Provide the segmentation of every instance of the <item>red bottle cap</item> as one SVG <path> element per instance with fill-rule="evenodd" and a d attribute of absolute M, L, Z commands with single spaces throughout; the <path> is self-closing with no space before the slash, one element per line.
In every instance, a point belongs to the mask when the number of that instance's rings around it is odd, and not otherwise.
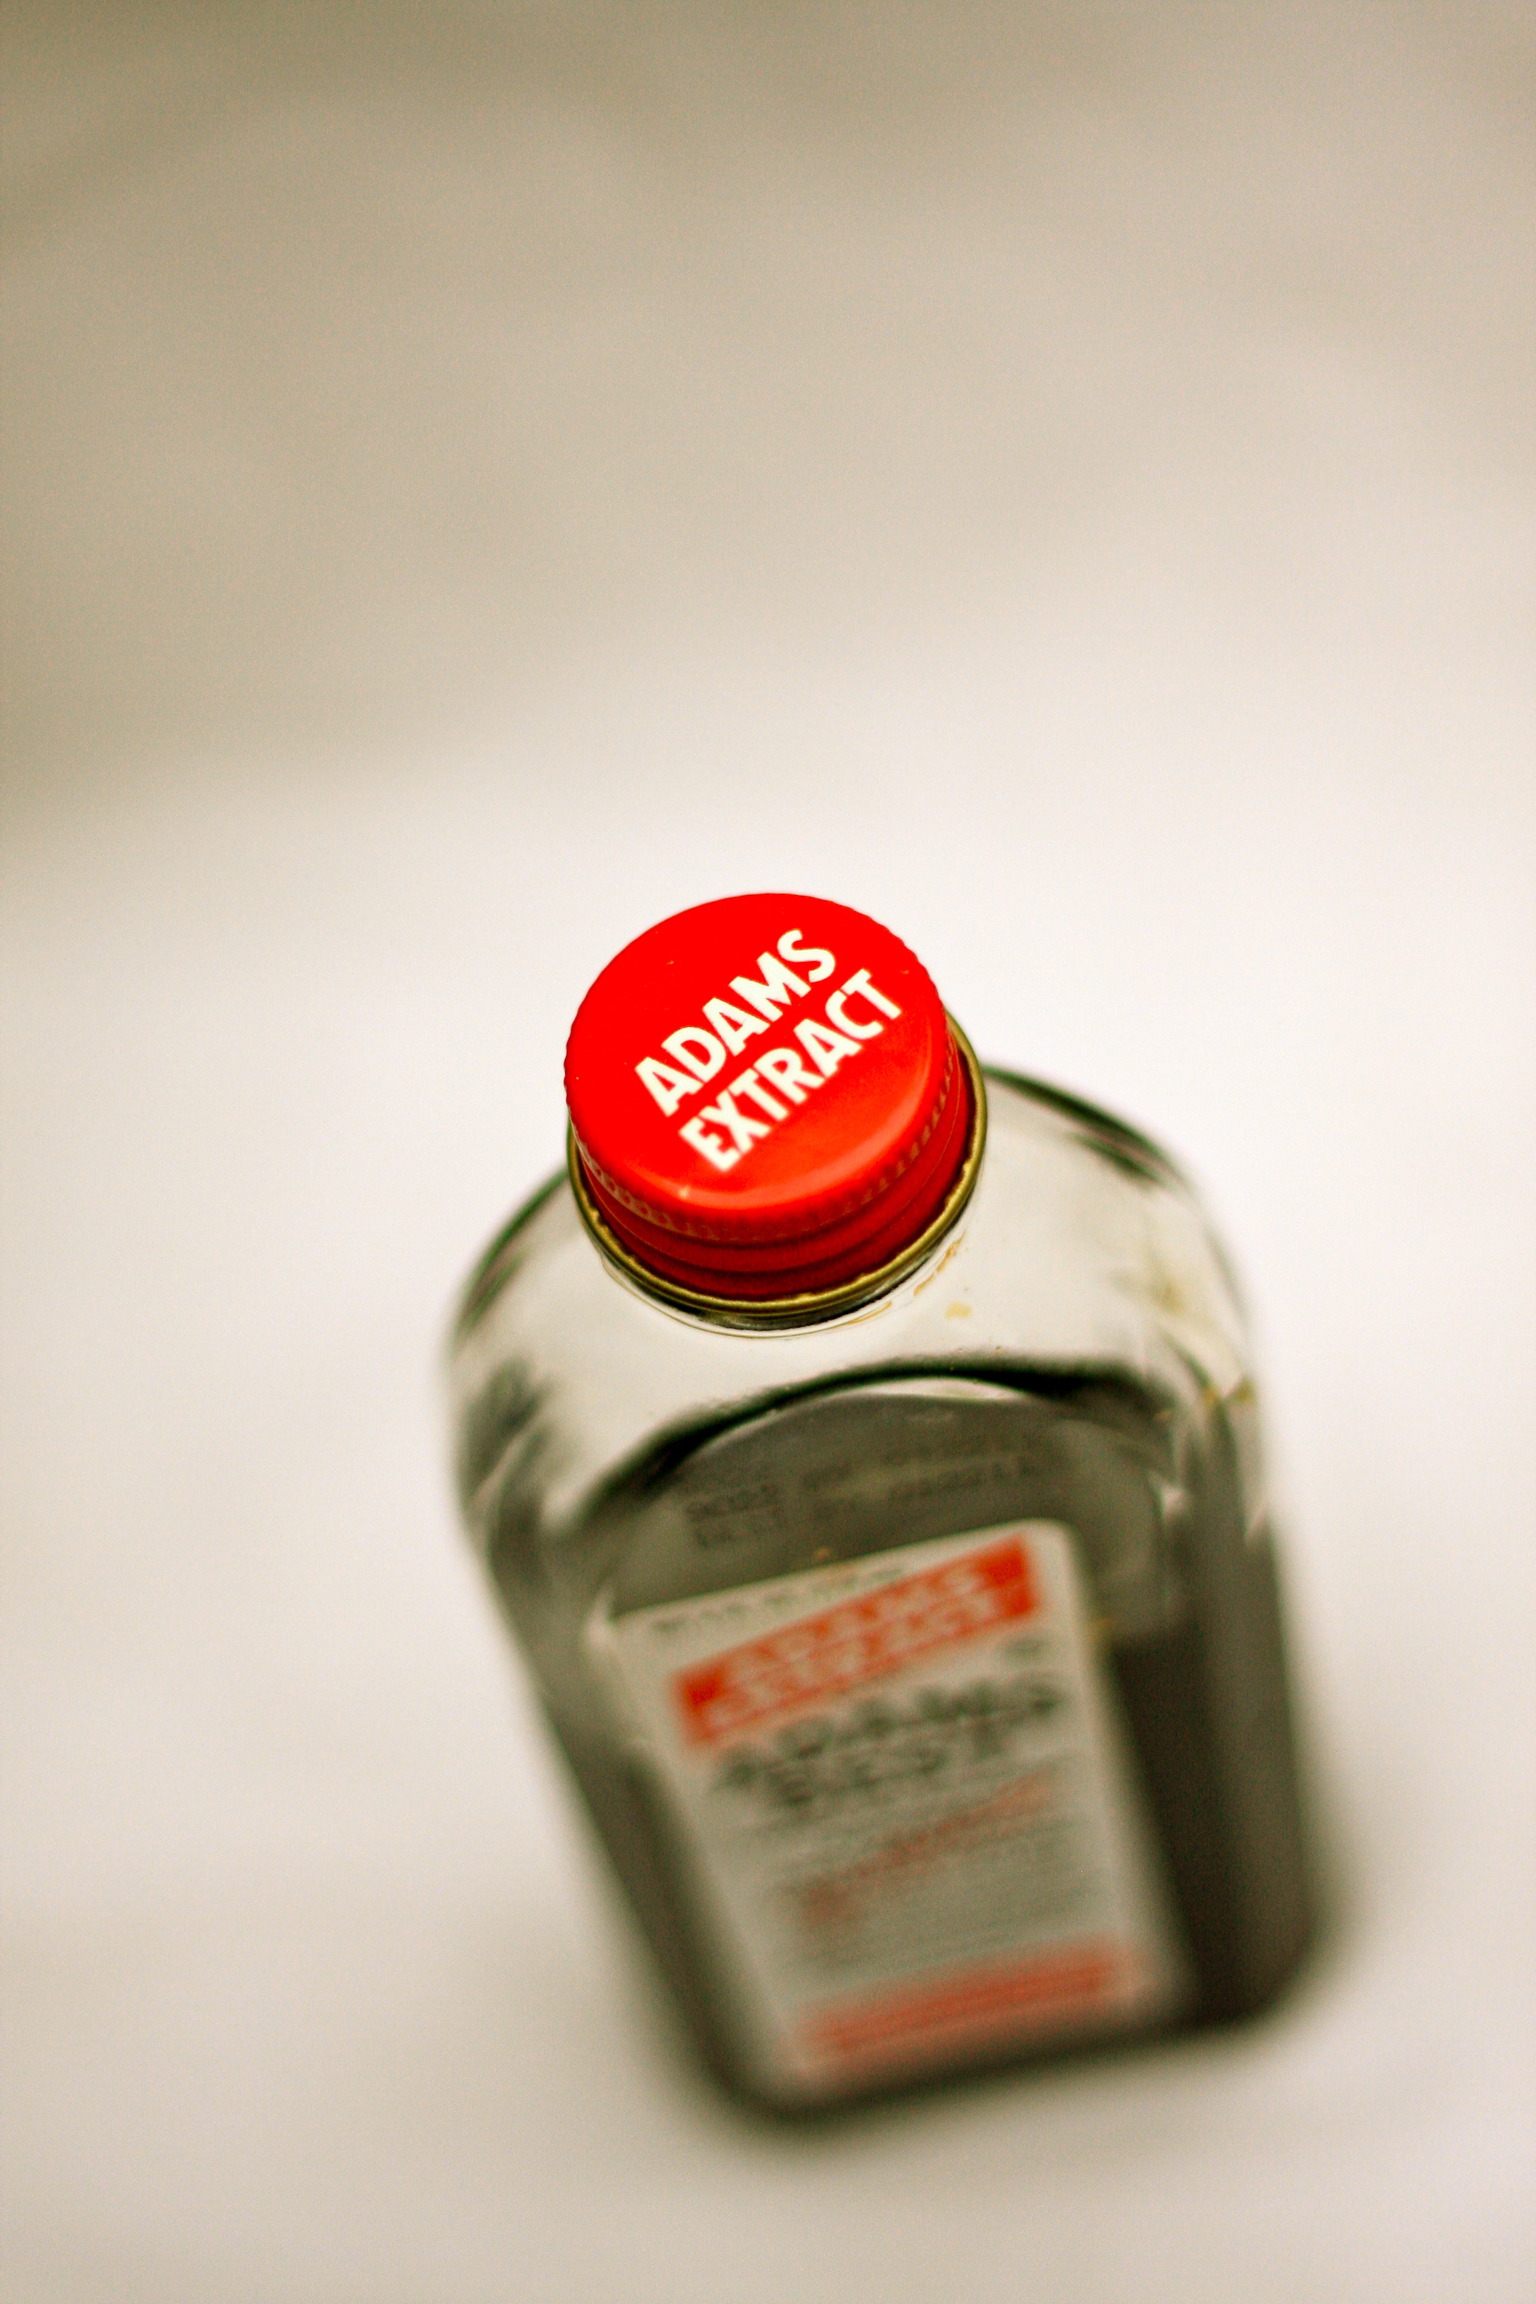
<path fill-rule="evenodd" d="M 971 1073 L 930 977 L 904 943 L 865 915 L 833 902 L 786 894 L 757 894 L 718 900 L 672 916 L 632 941 L 601 973 L 578 1010 L 568 1042 L 565 1080 L 582 1186 L 610 1239 L 649 1274 L 686 1292 L 737 1300 L 774 1299 L 838 1289 L 899 1257 L 937 1218 L 968 1164 L 975 1110 Z"/>

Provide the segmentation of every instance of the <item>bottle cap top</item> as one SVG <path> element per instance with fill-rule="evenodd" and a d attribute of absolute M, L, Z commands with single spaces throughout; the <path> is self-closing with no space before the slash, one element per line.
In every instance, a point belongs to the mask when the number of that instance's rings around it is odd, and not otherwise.
<path fill-rule="evenodd" d="M 568 1042 L 565 1080 L 581 1186 L 620 1250 L 675 1291 L 749 1301 L 818 1293 L 853 1282 L 901 1255 L 937 1218 L 968 1160 L 974 1108 L 971 1072 L 930 977 L 904 943 L 864 914 L 825 900 L 769 892 L 717 900 L 674 915 L 633 940 L 599 975 L 579 1008 Z"/>

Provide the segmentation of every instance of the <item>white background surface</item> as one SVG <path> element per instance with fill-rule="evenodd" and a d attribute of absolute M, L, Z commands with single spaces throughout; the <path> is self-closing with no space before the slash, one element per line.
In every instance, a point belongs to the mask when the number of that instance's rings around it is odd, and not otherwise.
<path fill-rule="evenodd" d="M 1173 2304 L 1522 2304 L 1536 2289 L 1533 1744 L 1536 1254 L 1533 1250 L 1532 25 L 1523 6 L 712 8 L 19 9 L 12 14 L 7 342 L 11 793 L 6 951 L 6 2285 L 22 2304 L 642 2304 Z M 919 947 L 982 1051 L 1095 1093 L 1172 1142 L 1208 1184 L 1257 1302 L 1291 1512 L 1292 1593 L 1342 1865 L 1334 1942 L 1281 2014 L 1252 2033 L 988 2088 L 800 2140 L 738 2124 L 675 2059 L 559 1789 L 450 1518 L 434 1357 L 451 1288 L 485 1233 L 559 1155 L 558 1056 L 578 994 L 618 942 L 680 903 L 765 883 L 809 887 L 873 910 Z"/>

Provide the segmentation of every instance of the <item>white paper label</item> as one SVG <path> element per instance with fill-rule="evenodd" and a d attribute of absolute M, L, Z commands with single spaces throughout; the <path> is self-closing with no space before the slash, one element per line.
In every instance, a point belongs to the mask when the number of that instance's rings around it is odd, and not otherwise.
<path fill-rule="evenodd" d="M 1072 2034 L 1139 2028 L 1171 2011 L 1184 1978 L 1154 1847 L 1133 1784 L 1121 1729 L 1087 1633 L 1071 1537 L 1059 1525 L 1031 1521 L 942 1539 L 613 1620 L 606 1635 L 631 1714 L 691 1846 L 699 1884 L 765 2078 L 814 2094 Z"/>

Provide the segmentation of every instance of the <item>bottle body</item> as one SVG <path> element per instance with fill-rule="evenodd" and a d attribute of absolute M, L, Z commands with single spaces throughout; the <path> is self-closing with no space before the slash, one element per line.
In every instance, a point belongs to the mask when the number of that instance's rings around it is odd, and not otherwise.
<path fill-rule="evenodd" d="M 972 1197 L 923 1265 L 850 1313 L 785 1329 L 696 1318 L 647 1298 L 605 1261 L 562 1178 L 530 1204 L 488 1255 L 468 1293 L 452 1361 L 465 1515 L 598 1831 L 705 2057 L 730 2086 L 782 2108 L 810 2107 L 1079 2040 L 1240 2014 L 1272 1997 L 1304 1948 L 1308 1893 L 1276 1579 L 1247 1346 L 1227 1273 L 1189 1189 L 1154 1147 L 1106 1116 L 1034 1084 L 987 1074 L 987 1142 Z"/>

